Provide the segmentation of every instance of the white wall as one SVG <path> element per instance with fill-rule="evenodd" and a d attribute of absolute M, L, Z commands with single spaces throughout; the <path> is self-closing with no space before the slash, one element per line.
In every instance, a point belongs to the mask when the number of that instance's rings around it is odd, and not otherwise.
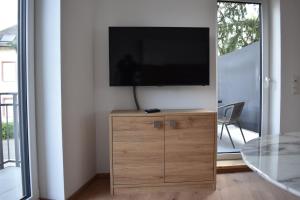
<path fill-rule="evenodd" d="M 37 137 L 39 180 L 40 197 L 51 199 L 64 199 L 64 189 L 63 154 L 62 139 L 61 96 L 61 55 L 60 51 L 61 47 L 60 28 L 60 0 L 40 0 L 35 2 L 35 10 L 36 16 L 35 20 L 36 26 L 35 25 L 36 37 L 35 46 L 36 92 Z"/>
<path fill-rule="evenodd" d="M 269 133 L 278 135 L 280 132 L 281 108 L 281 21 L 280 4 L 281 0 L 270 0 L 270 14 L 269 18 L 270 34 L 269 38 L 270 50 L 270 76 L 271 80 L 270 85 L 270 101 L 269 108 L 270 112 L 269 117 Z"/>
<path fill-rule="evenodd" d="M 294 131 L 300 131 L 300 125 L 299 121 L 300 115 L 300 95 L 293 94 L 292 90 L 293 78 L 296 76 L 300 77 L 300 60 L 299 56 L 300 46 L 300 41 L 299 37 L 300 33 L 300 26 L 297 20 L 300 16 L 299 10 L 298 9 L 300 5 L 300 1 L 296 0 L 270 0 L 270 69 L 272 81 L 271 85 L 270 118 L 270 134 L 276 134 Z"/>
<path fill-rule="evenodd" d="M 14 67 L 10 67 L 10 73 L 14 74 L 15 76 L 16 77 L 12 80 L 6 81 L 2 80 L 10 77 L 9 72 L 4 73 L 3 70 L 4 69 L 0 70 L 0 78 L 1 76 L 0 83 L 0 92 L 3 93 L 10 93 L 10 92 L 14 93 L 18 91 L 17 74 L 17 57 L 18 55 L 16 50 L 12 48 L 2 47 L 0 47 L 0 60 L 1 66 L 2 68 L 2 63 L 6 62 L 10 62 L 14 63 Z"/>
<path fill-rule="evenodd" d="M 292 90 L 292 81 L 294 76 L 300 77 L 300 54 L 299 56 L 300 48 L 300 26 L 299 22 L 300 14 L 299 10 L 300 6 L 300 0 L 282 0 L 281 3 L 281 34 L 282 38 L 281 42 L 282 60 L 282 96 L 281 109 L 282 113 L 281 132 L 300 131 L 300 125 L 299 121 L 300 117 L 300 95 L 293 95 Z"/>
<path fill-rule="evenodd" d="M 138 96 L 142 108 L 151 108 L 155 107 L 160 108 L 206 108 L 216 110 L 216 26 L 217 1 L 215 0 L 128 0 L 98 0 L 95 6 L 96 10 L 95 35 L 95 41 L 94 61 L 95 71 L 94 75 L 95 79 L 95 97 L 96 123 L 96 139 L 97 143 L 96 147 L 97 169 L 98 172 L 109 172 L 108 123 L 108 115 L 111 110 L 116 109 L 135 109 L 132 96 L 131 88 L 127 87 L 109 87 L 108 35 L 108 26 L 180 26 L 187 27 L 191 26 L 202 27 L 210 27 L 210 54 L 211 58 L 210 61 L 211 65 L 210 70 L 210 86 L 204 87 L 199 86 L 187 87 L 142 87 L 138 88 Z"/>
<path fill-rule="evenodd" d="M 62 0 L 61 11 L 61 34 L 62 48 L 61 52 L 62 62 L 62 118 L 63 141 L 64 163 L 65 187 L 66 199 L 76 191 L 96 174 L 96 151 L 94 115 L 94 93 L 93 70 L 93 4 L 94 0 Z"/>
<path fill-rule="evenodd" d="M 84 1 L 78 0 L 40 0 L 36 2 L 35 10 L 36 12 L 36 39 L 35 43 L 36 55 L 36 81 L 37 125 L 39 177 L 40 196 L 44 198 L 61 200 L 69 197 L 96 174 L 96 161 L 94 111 L 93 51 L 93 13 L 94 0 L 88 0 Z"/>

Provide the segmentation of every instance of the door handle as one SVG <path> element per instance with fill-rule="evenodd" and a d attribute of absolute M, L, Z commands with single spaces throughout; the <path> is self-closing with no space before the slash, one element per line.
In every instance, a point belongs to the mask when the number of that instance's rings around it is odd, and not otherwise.
<path fill-rule="evenodd" d="M 153 124 L 154 128 L 158 128 L 157 129 L 161 128 L 163 123 L 160 121 L 154 121 Z"/>
<path fill-rule="evenodd" d="M 169 120 L 169 125 L 170 127 L 175 129 L 177 125 L 177 122 L 174 120 Z"/>
<path fill-rule="evenodd" d="M 272 79 L 270 77 L 266 76 L 265 76 L 264 80 L 265 82 L 264 86 L 266 87 L 264 88 L 269 88 L 270 86 L 271 81 L 272 83 Z"/>

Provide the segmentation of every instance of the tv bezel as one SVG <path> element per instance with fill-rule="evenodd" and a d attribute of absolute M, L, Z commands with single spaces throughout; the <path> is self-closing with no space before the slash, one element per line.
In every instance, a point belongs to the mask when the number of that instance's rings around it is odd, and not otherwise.
<path fill-rule="evenodd" d="M 152 26 L 110 26 L 108 27 L 109 47 L 109 86 L 112 87 L 121 87 L 140 86 L 209 86 L 210 84 L 210 70 L 211 66 L 210 65 L 210 28 L 208 27 L 172 27 Z M 111 41 L 110 32 L 112 28 L 150 28 L 169 29 L 200 29 L 207 30 L 208 38 L 208 76 L 208 82 L 203 84 L 195 83 L 181 84 L 183 83 L 177 84 L 112 84 L 111 79 L 111 61 L 112 57 L 111 52 Z"/>

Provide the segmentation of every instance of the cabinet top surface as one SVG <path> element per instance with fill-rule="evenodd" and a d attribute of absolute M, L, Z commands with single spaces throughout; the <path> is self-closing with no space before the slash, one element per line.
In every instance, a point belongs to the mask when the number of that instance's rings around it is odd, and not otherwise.
<path fill-rule="evenodd" d="M 169 110 L 161 110 L 161 112 L 155 113 L 145 113 L 145 111 L 143 110 L 138 110 L 140 111 L 134 110 L 113 110 L 110 114 L 110 116 L 153 116 L 172 115 L 194 115 L 209 114 L 213 114 L 217 113 L 214 111 L 203 109 L 171 109 Z"/>

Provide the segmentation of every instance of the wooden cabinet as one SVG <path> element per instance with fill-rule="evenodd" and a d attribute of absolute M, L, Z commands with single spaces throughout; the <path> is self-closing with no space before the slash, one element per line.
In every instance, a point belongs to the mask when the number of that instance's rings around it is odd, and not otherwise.
<path fill-rule="evenodd" d="M 215 127 L 214 116 L 207 114 L 208 115 L 194 116 L 166 116 L 165 137 L 165 182 L 188 182 L 212 181 L 214 177 L 214 159 L 215 141 L 214 135 Z"/>
<path fill-rule="evenodd" d="M 113 120 L 113 164 L 114 184 L 139 184 L 162 183 L 164 180 L 164 136 L 163 117 L 115 117 Z"/>
<path fill-rule="evenodd" d="M 178 110 L 176 111 L 167 111 L 151 114 L 146 114 L 142 112 L 132 111 L 113 111 L 110 116 L 110 139 L 111 173 L 111 188 L 112 194 L 131 191 L 135 192 L 156 190 L 161 191 L 168 189 L 181 190 L 190 188 L 197 189 L 205 187 L 215 189 L 216 153 L 216 113 L 202 110 Z"/>

